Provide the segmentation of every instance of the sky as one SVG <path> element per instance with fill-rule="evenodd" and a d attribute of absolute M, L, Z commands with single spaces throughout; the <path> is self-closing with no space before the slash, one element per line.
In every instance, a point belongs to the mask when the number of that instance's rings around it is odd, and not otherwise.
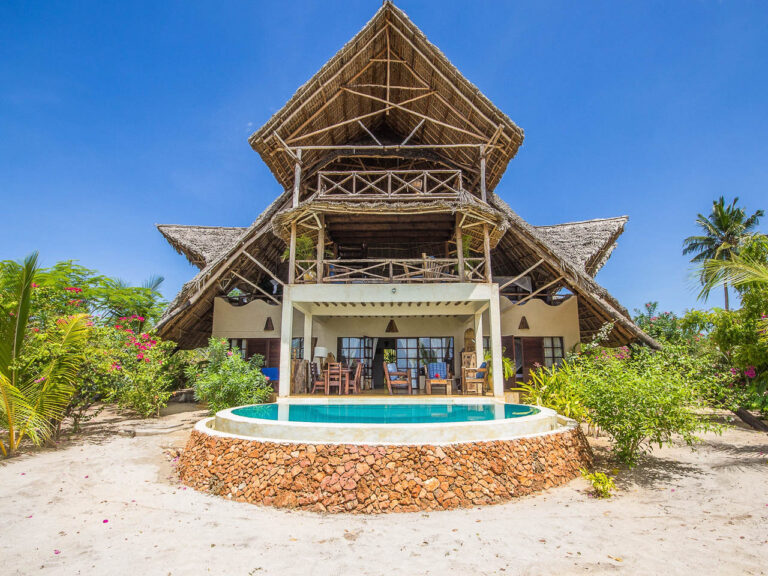
<path fill-rule="evenodd" d="M 371 18 L 381 1 L 205 2 L 35 2 L 6 0 L 0 4 L 0 259 L 19 259 L 37 249 L 45 266 L 67 258 L 137 285 L 155 273 L 165 276 L 164 294 L 169 300 L 196 271 L 154 228 L 157 223 L 233 226 L 248 226 L 282 190 L 246 139 Z M 512 2 L 449 0 L 429 2 L 398 0 L 397 4 L 476 86 L 525 131 L 525 141 L 496 190 L 527 222 L 540 225 L 628 214 L 629 221 L 614 253 L 596 279 L 631 311 L 652 300 L 675 312 L 706 305 L 697 301 L 696 281 L 681 250 L 683 238 L 696 233 L 696 213 L 709 213 L 713 198 L 737 196 L 750 213 L 768 204 L 768 3 L 741 1 Z M 706 304 L 722 306 L 719 292 Z"/>

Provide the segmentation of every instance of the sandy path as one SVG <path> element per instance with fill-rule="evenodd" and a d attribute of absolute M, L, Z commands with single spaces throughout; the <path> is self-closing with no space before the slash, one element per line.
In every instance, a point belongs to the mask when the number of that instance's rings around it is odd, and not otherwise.
<path fill-rule="evenodd" d="M 622 493 L 607 502 L 586 497 L 581 479 L 563 487 L 503 505 L 447 512 L 371 516 L 324 516 L 240 504 L 186 490 L 168 480 L 173 472 L 162 451 L 164 447 L 183 445 L 187 429 L 151 436 L 90 436 L 59 449 L 20 457 L 0 465 L 0 574 L 69 574 L 152 575 L 223 574 L 227 575 L 488 574 L 618 573 L 633 574 L 768 574 L 768 436 L 735 427 L 721 436 L 709 435 L 696 452 L 682 446 L 660 450 L 633 472 L 621 475 Z M 165 416 L 160 425 L 194 422 L 200 412 Z"/>

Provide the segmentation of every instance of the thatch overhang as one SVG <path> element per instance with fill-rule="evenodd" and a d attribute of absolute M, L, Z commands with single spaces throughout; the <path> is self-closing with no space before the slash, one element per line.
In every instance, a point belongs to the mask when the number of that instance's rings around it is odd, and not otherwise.
<path fill-rule="evenodd" d="M 405 155 L 418 145 L 420 154 L 431 146 L 435 155 L 458 167 L 474 175 L 472 190 L 479 189 L 479 145 L 485 146 L 487 189 L 493 190 L 523 141 L 524 132 L 461 74 L 438 48 L 432 44 L 404 13 L 388 0 L 361 31 L 333 57 L 260 129 L 251 136 L 249 141 L 285 189 L 292 188 L 296 161 L 295 149 L 302 147 L 303 178 L 326 162 L 336 147 L 343 146 L 353 153 L 353 142 L 373 144 L 372 133 L 398 134 L 398 140 L 375 154 Z"/>
<path fill-rule="evenodd" d="M 507 220 L 504 214 L 487 203 L 481 201 L 463 190 L 453 199 L 431 199 L 426 195 L 421 200 L 393 201 L 374 200 L 354 201 L 309 199 L 295 208 L 288 208 L 277 213 L 272 220 L 273 232 L 286 243 L 290 240 L 291 224 L 297 222 L 298 234 L 304 234 L 316 240 L 317 235 L 314 217 L 320 215 L 345 215 L 345 228 L 350 229 L 353 224 L 364 229 L 369 222 L 386 222 L 392 236 L 402 235 L 402 230 L 398 231 L 395 224 L 387 219 L 392 218 L 404 221 L 403 225 L 410 228 L 413 234 L 424 234 L 415 218 L 417 216 L 422 220 L 430 218 L 448 217 L 448 221 L 443 225 L 451 235 L 454 229 L 455 215 L 460 213 L 464 228 L 464 234 L 470 238 L 470 247 L 478 252 L 482 252 L 483 240 L 482 224 L 488 224 L 490 245 L 494 249 L 507 229 Z M 327 230 L 325 240 L 333 240 L 334 235 L 332 230 Z M 302 229 L 301 223 L 308 220 L 310 224 Z"/>
<path fill-rule="evenodd" d="M 226 251 L 247 229 L 243 227 L 223 227 L 180 225 L 156 225 L 157 228 L 177 252 L 186 256 L 190 263 L 201 269 L 214 261 Z"/>
<path fill-rule="evenodd" d="M 628 220 L 627 215 L 613 218 L 594 219 L 586 221 L 572 222 L 548 226 L 535 226 L 534 228 L 546 241 L 592 277 L 604 266 L 616 246 L 617 239 L 623 233 L 625 224 Z"/>
<path fill-rule="evenodd" d="M 609 338 L 609 345 L 623 345 L 636 340 L 655 348 L 661 348 L 658 343 L 639 328 L 632 320 L 628 312 L 620 303 L 592 278 L 578 261 L 572 261 L 569 256 L 547 240 L 546 235 L 525 221 L 516 213 L 497 194 L 492 194 L 489 201 L 507 216 L 509 228 L 494 252 L 493 267 L 495 275 L 514 275 L 540 261 L 544 261 L 531 274 L 537 286 L 551 283 L 550 294 L 565 288 L 578 295 L 580 327 L 582 341 L 589 341 L 606 322 L 615 322 L 614 329 Z"/>

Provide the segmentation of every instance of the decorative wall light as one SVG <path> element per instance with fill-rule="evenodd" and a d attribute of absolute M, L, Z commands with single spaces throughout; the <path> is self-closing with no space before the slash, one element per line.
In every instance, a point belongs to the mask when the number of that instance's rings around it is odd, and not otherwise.
<path fill-rule="evenodd" d="M 385 331 L 387 333 L 398 333 L 399 331 L 395 322 L 394 319 L 390 319 Z"/>
<path fill-rule="evenodd" d="M 264 326 L 264 331 L 266 332 L 275 330 L 273 322 L 271 318 L 272 317 L 268 317 Z"/>
<path fill-rule="evenodd" d="M 523 316 L 520 321 L 518 329 L 522 330 L 526 330 L 530 329 L 528 322 L 525 316 Z"/>

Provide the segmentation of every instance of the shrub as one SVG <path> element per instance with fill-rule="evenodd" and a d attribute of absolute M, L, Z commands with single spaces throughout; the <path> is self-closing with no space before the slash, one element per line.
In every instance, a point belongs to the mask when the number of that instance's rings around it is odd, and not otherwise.
<path fill-rule="evenodd" d="M 270 401 L 273 391 L 260 369 L 263 363 L 263 357 L 255 354 L 248 362 L 236 351 L 229 350 L 227 340 L 211 338 L 205 354 L 206 359 L 199 368 L 190 369 L 188 374 L 194 382 L 195 395 L 198 400 L 206 402 L 210 413 L 214 414 L 221 410 L 235 406 L 264 403 Z"/>
<path fill-rule="evenodd" d="M 596 472 L 590 473 L 586 468 L 581 468 L 580 470 L 582 477 L 589 481 L 592 486 L 594 496 L 600 498 L 611 498 L 611 491 L 615 490 L 615 484 L 613 478 L 601 472 Z"/>

